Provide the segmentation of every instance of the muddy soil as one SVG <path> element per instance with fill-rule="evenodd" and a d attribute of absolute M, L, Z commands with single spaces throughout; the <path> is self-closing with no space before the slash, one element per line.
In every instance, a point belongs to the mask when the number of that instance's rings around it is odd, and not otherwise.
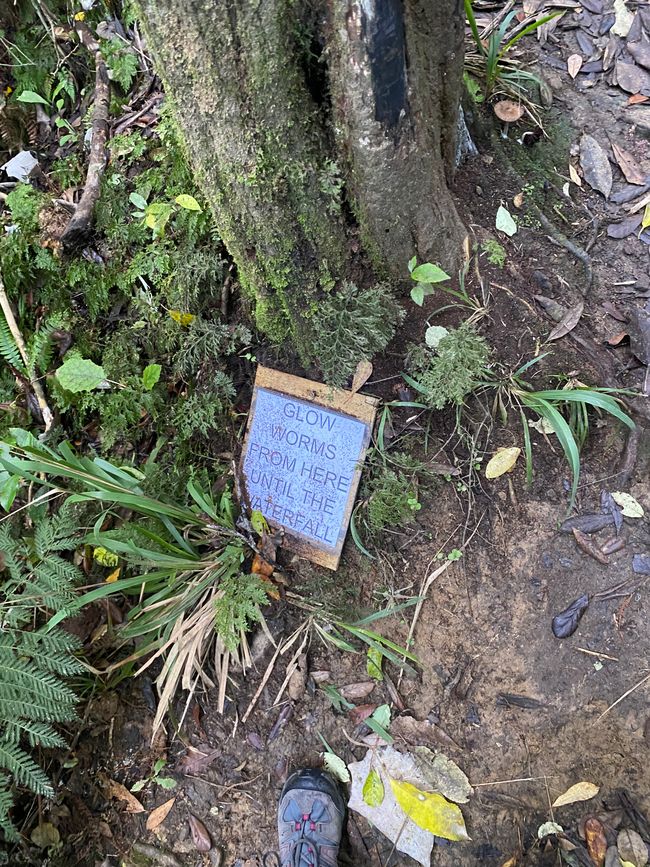
<path fill-rule="evenodd" d="M 425 488 L 416 524 L 369 561 L 348 541 L 336 575 L 285 555 L 284 562 L 291 585 L 360 615 L 415 593 L 439 562 L 434 557 L 470 540 L 464 554 L 432 584 L 415 631 L 414 651 L 422 662 L 414 675 L 388 666 L 409 715 L 438 725 L 436 747 L 454 759 L 470 778 L 476 793 L 463 809 L 471 842 L 435 846 L 433 863 L 442 867 L 500 866 L 533 843 L 539 825 L 552 818 L 571 829 L 588 809 L 577 804 L 554 812 L 548 805 L 571 784 L 587 779 L 602 787 L 592 811 L 616 802 L 616 790 L 627 789 L 641 811 L 650 816 L 650 715 L 648 683 L 625 696 L 650 671 L 650 586 L 609 601 L 593 601 L 573 636 L 559 641 L 551 631 L 551 618 L 582 593 L 594 594 L 633 576 L 631 555 L 648 550 L 650 451 L 642 435 L 634 473 L 622 484 L 646 509 L 646 519 L 626 519 L 622 532 L 627 545 L 604 566 L 578 549 L 572 535 L 557 530 L 567 511 L 567 469 L 558 446 L 533 431 L 535 478 L 528 490 L 523 467 L 491 483 L 480 472 Z M 234 674 L 224 717 L 217 716 L 214 690 L 197 695 L 179 731 L 172 724 L 151 744 L 155 697 L 146 678 L 91 698 L 70 767 L 62 772 L 58 822 L 67 848 L 56 863 L 71 865 L 274 865 L 276 799 L 289 770 L 319 763 L 323 738 L 346 762 L 360 759 L 366 751 L 350 742 L 361 735 L 348 715 L 337 711 L 312 680 L 297 700 L 274 702 L 288 663 L 281 657 L 246 724 L 240 722 L 274 650 L 262 634 L 254 641 L 255 667 L 245 678 Z M 624 340 L 614 349 L 603 342 L 625 329 L 635 307 L 643 306 L 649 283 L 649 246 L 633 234 L 623 241 L 608 237 L 604 227 L 623 213 L 594 192 L 574 189 L 575 206 L 566 205 L 562 232 L 584 246 L 594 238 L 594 218 L 598 227 L 590 253 L 595 279 L 587 290 L 583 265 L 530 218 L 512 239 L 499 238 L 508 256 L 503 270 L 479 260 L 492 289 L 488 316 L 480 326 L 504 365 L 513 367 L 534 356 L 553 324 L 532 296 L 548 295 L 568 308 L 585 299 L 585 313 L 572 338 L 564 337 L 540 367 L 541 375 L 571 372 L 594 386 L 614 374 L 618 386 L 642 388 L 644 374 Z M 573 30 L 565 30 L 558 44 L 539 50 L 539 63 L 554 91 L 558 130 L 575 146 L 583 131 L 618 138 L 650 174 L 650 147 L 626 105 L 626 95 L 597 78 L 572 80 L 547 58 L 565 58 L 575 50 Z M 493 236 L 496 208 L 523 191 L 510 142 L 506 162 L 486 142 L 459 175 L 456 192 L 466 221 L 479 240 Z M 585 448 L 577 511 L 598 512 L 600 490 L 618 490 L 627 437 L 619 426 L 595 419 Z M 146 814 L 125 813 L 125 803 L 107 797 L 106 778 L 129 786 L 147 776 L 158 757 L 178 783 L 172 791 L 151 783 L 137 794 L 147 811 L 176 796 L 170 815 L 153 834 L 145 831 Z M 366 865 L 412 864 L 359 816 L 349 816 L 343 864 Z M 335 686 L 367 680 L 364 656 L 337 652 L 314 637 L 307 650 L 309 670 L 329 671 Z M 426 317 L 445 300 L 434 295 L 422 311 L 411 306 L 403 331 L 375 369 L 375 381 L 400 374 L 406 343 L 423 339 Z M 437 459 L 461 464 L 468 459 L 467 444 L 452 438 L 454 420 L 444 413 L 433 415 L 430 455 L 444 445 Z M 517 417 L 505 428 L 494 427 L 486 456 L 484 435 L 475 434 L 479 456 L 487 458 L 497 447 L 522 444 Z M 279 601 L 266 612 L 274 636 L 288 636 L 301 622 L 296 610 Z M 198 854 L 188 827 L 189 812 L 204 822 L 215 844 L 210 854 Z M 377 626 L 398 642 L 406 640 L 412 608 Z M 392 702 L 386 684 L 377 684 L 367 703 Z M 392 379 L 367 389 L 382 397 L 394 397 Z M 555 165 L 560 176 L 568 175 L 569 149 Z M 437 323 L 458 323 L 461 313 L 449 310 Z M 485 411 L 478 405 L 469 408 L 478 430 Z M 538 864 L 542 854 L 535 848 L 520 864 Z M 539 145 L 540 164 L 552 152 L 552 143 Z M 611 317 L 604 303 L 614 304 L 624 320 Z M 615 168 L 615 190 L 625 185 Z"/>

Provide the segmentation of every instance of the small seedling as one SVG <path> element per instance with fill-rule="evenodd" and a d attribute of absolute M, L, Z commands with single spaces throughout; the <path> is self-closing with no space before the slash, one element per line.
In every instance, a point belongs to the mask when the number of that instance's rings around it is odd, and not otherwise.
<path fill-rule="evenodd" d="M 177 781 L 171 777 L 160 776 L 160 773 L 167 763 L 165 759 L 161 758 L 155 762 L 151 773 L 148 777 L 138 780 L 131 788 L 131 792 L 138 792 L 145 788 L 150 782 L 158 785 L 167 790 L 172 789 L 177 785 Z"/>

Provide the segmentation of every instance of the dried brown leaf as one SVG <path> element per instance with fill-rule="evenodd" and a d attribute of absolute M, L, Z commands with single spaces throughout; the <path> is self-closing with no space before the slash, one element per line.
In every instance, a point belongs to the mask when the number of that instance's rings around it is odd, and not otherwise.
<path fill-rule="evenodd" d="M 574 80 L 583 65 L 583 59 L 581 55 L 577 54 L 573 54 L 568 58 L 567 63 L 567 69 L 569 74 Z"/>
<path fill-rule="evenodd" d="M 582 180 L 576 168 L 571 164 L 569 164 L 569 176 L 571 181 L 575 184 L 580 187 L 582 186 Z"/>
<path fill-rule="evenodd" d="M 196 848 L 200 852 L 208 852 L 212 847 L 212 841 L 210 835 L 205 826 L 200 820 L 190 813 L 188 817 L 193 842 Z"/>
<path fill-rule="evenodd" d="M 560 339 L 574 329 L 581 317 L 584 307 L 584 302 L 579 302 L 576 306 L 568 310 L 561 320 L 551 332 L 547 338 L 548 342 Z"/>
<path fill-rule="evenodd" d="M 577 546 L 584 552 L 603 565 L 608 565 L 609 562 L 607 557 L 601 552 L 597 545 L 589 536 L 578 529 L 574 528 L 572 531 L 576 541 Z"/>
<path fill-rule="evenodd" d="M 587 850 L 591 859 L 597 867 L 604 867 L 605 860 L 607 849 L 607 841 L 603 826 L 597 818 L 593 817 L 589 817 L 585 822 L 584 828 Z"/>
<path fill-rule="evenodd" d="M 364 704 L 351 709 L 349 712 L 349 716 L 354 724 L 358 725 L 370 716 L 371 716 L 378 706 L 374 704 Z"/>
<path fill-rule="evenodd" d="M 580 162 L 585 180 L 591 187 L 599 192 L 607 199 L 610 195 L 613 181 L 611 167 L 606 152 L 594 137 L 584 133 L 580 141 Z"/>
<path fill-rule="evenodd" d="M 339 688 L 339 692 L 344 699 L 348 701 L 355 701 L 365 699 L 373 690 L 376 684 L 372 681 L 371 681 L 348 684 Z"/>
<path fill-rule="evenodd" d="M 625 829 L 619 832 L 617 839 L 617 845 L 620 858 L 633 864 L 637 867 L 645 867 L 648 861 L 648 851 L 646 845 L 640 835 L 635 830 L 629 829 Z"/>
<path fill-rule="evenodd" d="M 426 720 L 419 721 L 409 716 L 400 716 L 392 721 L 390 731 L 396 737 L 401 737 L 408 743 L 414 746 L 425 745 L 459 749 L 459 745 L 440 727 Z"/>
<path fill-rule="evenodd" d="M 164 821 L 174 805 L 176 799 L 176 795 L 170 799 L 154 809 L 147 818 L 146 825 L 146 829 L 149 831 L 155 831 Z"/>
<path fill-rule="evenodd" d="M 107 779 L 105 786 L 108 796 L 126 803 L 126 811 L 130 813 L 136 813 L 145 812 L 145 809 L 138 799 L 122 784 L 112 779 Z"/>
<path fill-rule="evenodd" d="M 371 376 L 373 371 L 373 366 L 371 362 L 366 360 L 363 360 L 358 363 L 353 379 L 351 390 L 353 394 L 359 391 Z"/>
<path fill-rule="evenodd" d="M 645 183 L 645 174 L 640 168 L 635 159 L 625 150 L 615 142 L 611 142 L 612 150 L 615 158 L 620 168 L 628 183 L 643 186 Z"/>
<path fill-rule="evenodd" d="M 555 808 L 575 803 L 581 801 L 590 800 L 598 794 L 599 790 L 599 786 L 587 781 L 583 781 L 573 785 L 568 789 L 553 802 L 552 807 Z"/>
<path fill-rule="evenodd" d="M 308 669 L 307 655 L 303 653 L 298 658 L 295 669 L 290 677 L 287 690 L 290 698 L 294 701 L 300 700 L 305 690 L 307 681 Z"/>

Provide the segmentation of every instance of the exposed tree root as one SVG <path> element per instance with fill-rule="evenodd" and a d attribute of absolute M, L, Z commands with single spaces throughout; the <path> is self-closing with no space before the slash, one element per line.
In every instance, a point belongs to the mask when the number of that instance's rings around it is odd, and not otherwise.
<path fill-rule="evenodd" d="M 98 44 L 88 29 L 79 26 L 77 30 L 80 40 L 95 56 L 96 76 L 91 146 L 87 175 L 83 193 L 75 211 L 60 239 L 66 248 L 74 247 L 86 237 L 91 227 L 94 208 L 100 194 L 101 181 L 106 163 L 106 147 L 108 139 L 108 126 L 110 87 L 107 67 Z"/>

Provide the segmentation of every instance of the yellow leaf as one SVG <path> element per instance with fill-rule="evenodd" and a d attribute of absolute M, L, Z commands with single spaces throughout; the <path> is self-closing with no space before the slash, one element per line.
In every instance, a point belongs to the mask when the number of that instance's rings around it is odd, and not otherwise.
<path fill-rule="evenodd" d="M 383 782 L 377 771 L 373 769 L 369 773 L 363 786 L 362 795 L 364 802 L 370 806 L 375 807 L 379 806 L 383 803 L 385 794 Z"/>
<path fill-rule="evenodd" d="M 581 801 L 589 800 L 597 795 L 599 791 L 599 787 L 591 782 L 583 781 L 573 785 L 553 802 L 552 807 L 559 807 Z"/>
<path fill-rule="evenodd" d="M 395 780 L 391 778 L 390 783 L 394 795 L 399 805 L 411 820 L 421 828 L 439 837 L 450 840 L 469 840 L 462 813 L 459 807 L 446 800 L 441 794 L 424 792 L 409 783 Z"/>
<path fill-rule="evenodd" d="M 621 508 L 623 516 L 633 518 L 644 518 L 644 509 L 633 496 L 625 492 L 614 491 L 611 495 L 614 500 Z"/>
<path fill-rule="evenodd" d="M 486 466 L 485 475 L 487 479 L 494 479 L 513 469 L 522 450 L 517 447 L 510 447 L 498 449 L 494 456 L 490 460 Z"/>
<path fill-rule="evenodd" d="M 650 202 L 645 208 L 641 228 L 643 230 L 650 226 Z"/>
<path fill-rule="evenodd" d="M 121 570 L 119 566 L 109 574 L 105 579 L 105 583 L 112 583 L 116 582 L 119 577 Z"/>
<path fill-rule="evenodd" d="M 119 559 L 117 555 L 107 550 L 106 548 L 100 546 L 93 549 L 93 557 L 100 565 L 112 568 L 118 565 Z"/>
<path fill-rule="evenodd" d="M 80 11 L 74 14 L 74 20 L 79 21 L 84 21 L 86 16 L 84 11 Z"/>
<path fill-rule="evenodd" d="M 171 318 L 176 322 L 182 326 L 189 326 L 193 322 L 196 317 L 190 313 L 186 313 L 176 310 L 169 310 L 168 312 Z"/>

